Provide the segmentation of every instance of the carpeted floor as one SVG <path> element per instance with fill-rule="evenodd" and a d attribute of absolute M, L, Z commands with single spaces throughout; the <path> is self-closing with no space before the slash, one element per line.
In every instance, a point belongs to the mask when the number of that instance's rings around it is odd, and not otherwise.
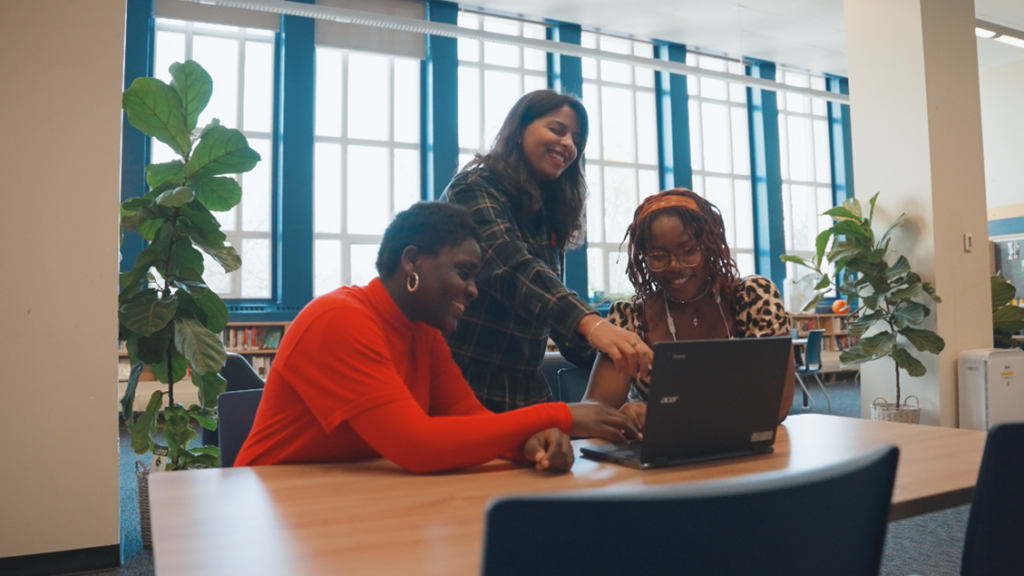
<path fill-rule="evenodd" d="M 891 523 L 888 529 L 885 552 L 880 575 L 885 576 L 906 576 L 912 574 L 927 576 L 957 576 L 960 571 L 960 558 L 969 510 L 969 505 L 944 511 Z M 135 461 L 141 461 L 148 465 L 151 455 L 139 456 L 130 449 L 130 439 L 126 431 L 122 430 L 120 439 L 121 537 L 123 564 L 121 568 L 89 573 L 95 576 L 146 576 L 154 574 L 152 553 L 142 547 L 139 524 L 137 486 L 135 475 Z M 855 418 L 860 416 L 860 396 L 859 383 L 852 378 L 824 384 L 831 399 L 831 414 Z M 807 385 L 815 405 L 807 409 L 803 409 L 801 389 L 797 389 L 790 414 L 827 413 L 827 403 L 824 395 L 812 379 Z M 821 546 L 827 543 L 806 542 L 793 544 L 803 546 Z"/>

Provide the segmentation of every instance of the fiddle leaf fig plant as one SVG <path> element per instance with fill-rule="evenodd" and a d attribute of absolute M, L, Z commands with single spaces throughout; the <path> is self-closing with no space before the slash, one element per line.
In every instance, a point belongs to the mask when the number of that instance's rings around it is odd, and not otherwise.
<path fill-rule="evenodd" d="M 930 307 L 916 300 L 926 296 L 936 303 L 941 301 L 933 286 L 911 270 L 910 262 L 901 254 L 891 263 L 890 245 L 893 233 L 905 223 L 907 214 L 901 214 L 878 239 L 871 228 L 877 194 L 870 199 L 868 213 L 866 217 L 858 200 L 851 199 L 822 213 L 833 218 L 835 225 L 816 236 L 816 254 L 810 260 L 794 255 L 781 255 L 782 260 L 809 268 L 811 273 L 795 282 L 809 279 L 815 282 L 815 294 L 805 306 L 805 310 L 813 309 L 832 288 L 847 297 L 859 299 L 862 305 L 849 316 L 849 335 L 860 338 L 855 345 L 841 352 L 840 361 L 843 366 L 857 365 L 884 357 L 892 357 L 896 366 L 896 406 L 901 406 L 900 369 L 906 371 L 909 376 L 918 377 L 926 374 L 926 367 L 897 339 L 900 335 L 918 352 L 937 354 L 944 349 L 945 341 L 934 331 L 916 328 L 931 312 Z M 880 324 L 882 329 L 869 336 L 862 337 L 867 331 Z M 835 266 L 833 274 L 828 274 L 831 263 Z"/>
<path fill-rule="evenodd" d="M 123 108 L 131 125 L 170 147 L 181 159 L 146 166 L 146 180 L 150 190 L 145 195 L 125 200 L 120 207 L 120 231 L 137 231 L 148 243 L 129 271 L 120 274 L 119 338 L 125 342 L 132 367 L 126 391 L 121 400 L 122 414 L 131 432 L 133 450 L 140 455 L 155 449 L 158 414 L 162 409 L 169 470 L 219 465 L 219 447 L 187 447 L 196 434 L 190 423 L 194 420 L 207 429 L 217 429 L 215 407 L 218 395 L 227 387 L 219 373 L 228 356 L 218 333 L 224 329 L 229 315 L 224 301 L 204 282 L 204 251 L 228 273 L 241 267 L 241 258 L 234 248 L 225 244 L 226 237 L 212 211 L 227 211 L 241 201 L 241 187 L 231 175 L 251 171 L 261 159 L 240 131 L 221 126 L 217 119 L 197 130 L 197 120 L 211 98 L 213 83 L 208 73 L 195 61 L 171 64 L 171 85 L 155 78 L 137 78 L 123 94 Z M 168 389 L 154 392 L 140 416 L 133 411 L 138 381 L 146 365 Z M 174 385 L 188 375 L 199 390 L 200 404 L 187 407 L 174 402 Z"/>
<path fill-rule="evenodd" d="M 1001 348 L 1017 348 L 1017 343 L 1011 336 L 1020 332 L 1024 327 L 1024 310 L 1018 306 L 1010 303 L 1016 296 L 1016 287 L 1000 275 L 990 277 L 991 287 L 993 323 L 995 346 Z"/>

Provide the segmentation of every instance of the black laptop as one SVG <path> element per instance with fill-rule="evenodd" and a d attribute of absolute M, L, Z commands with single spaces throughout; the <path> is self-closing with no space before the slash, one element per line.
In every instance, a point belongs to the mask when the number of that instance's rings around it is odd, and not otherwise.
<path fill-rule="evenodd" d="M 581 449 L 583 456 L 593 459 L 605 460 L 640 469 L 654 468 L 694 462 L 772 452 L 792 345 L 790 337 L 767 337 L 720 340 L 655 343 L 643 442 L 629 443 L 587 446 Z"/>

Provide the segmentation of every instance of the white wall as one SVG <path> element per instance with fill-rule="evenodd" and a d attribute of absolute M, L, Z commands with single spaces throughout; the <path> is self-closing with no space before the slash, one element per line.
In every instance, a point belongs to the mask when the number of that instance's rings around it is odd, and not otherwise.
<path fill-rule="evenodd" d="M 117 418 L 111 404 L 117 388 L 116 310 L 120 139 L 125 0 L 38 0 L 30 2 L 4 2 L 0 22 L 0 171 L 3 202 L 0 223 L 0 435 L 0 558 L 111 545 L 119 542 Z"/>
<path fill-rule="evenodd" d="M 1024 61 L 980 72 L 981 99 L 987 199 L 990 219 L 995 219 L 1024 216 L 1024 181 L 1019 174 L 1024 159 L 1024 103 Z"/>
<path fill-rule="evenodd" d="M 974 32 L 974 5 L 972 0 L 862 0 L 844 3 L 850 76 L 853 157 L 858 200 L 864 203 L 875 193 L 881 191 L 875 215 L 877 235 L 904 211 L 909 220 L 890 245 L 906 257 L 924 280 L 933 282 L 944 303 L 936 305 L 925 298 L 934 312 L 921 327 L 937 331 L 946 341 L 946 350 L 939 356 L 912 351 L 929 370 L 925 376 L 911 379 L 903 371 L 900 381 L 903 393 L 920 397 L 923 423 L 957 426 L 956 358 L 960 350 L 990 347 L 992 330 L 988 276 L 988 253 L 984 248 L 987 235 L 977 56 Z M 894 362 L 885 358 L 862 365 L 862 414 L 868 416 L 872 400 L 879 395 L 894 401 Z M 968 254 L 964 249 L 963 234 L 972 234 L 976 248 Z"/>

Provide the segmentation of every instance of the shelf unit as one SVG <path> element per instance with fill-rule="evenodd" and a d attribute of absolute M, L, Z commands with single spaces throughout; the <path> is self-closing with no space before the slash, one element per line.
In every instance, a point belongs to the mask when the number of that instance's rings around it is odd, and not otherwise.
<path fill-rule="evenodd" d="M 282 340 L 292 322 L 229 322 L 220 334 L 220 338 L 228 352 L 243 355 L 259 376 L 265 379 Z M 128 349 L 122 341 L 118 353 L 119 361 L 118 380 L 127 381 L 131 366 L 128 360 Z M 152 371 L 142 373 L 141 381 L 155 380 Z"/>
<path fill-rule="evenodd" d="M 791 314 L 791 327 L 797 329 L 798 337 L 805 338 L 811 330 L 823 329 L 822 342 L 822 351 L 839 352 L 848 348 L 856 342 L 856 337 L 851 337 L 848 332 L 848 314 Z"/>

